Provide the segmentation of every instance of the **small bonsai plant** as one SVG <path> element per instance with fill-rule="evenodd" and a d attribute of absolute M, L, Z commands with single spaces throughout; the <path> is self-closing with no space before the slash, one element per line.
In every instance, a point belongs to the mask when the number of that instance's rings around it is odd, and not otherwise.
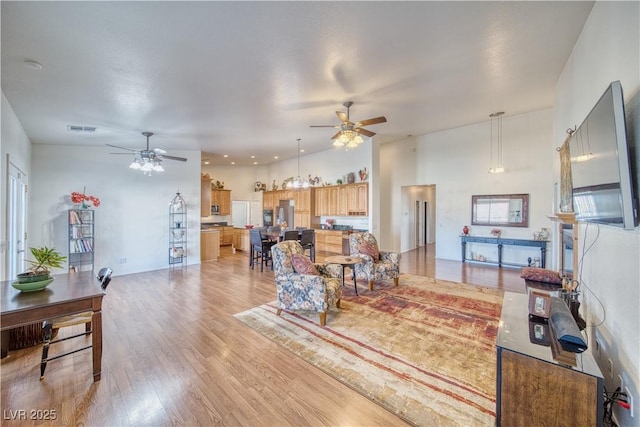
<path fill-rule="evenodd" d="M 66 260 L 66 256 L 64 256 L 55 249 L 44 246 L 42 247 L 31 247 L 30 250 L 35 260 L 25 260 L 31 265 L 27 271 L 18 275 L 18 282 L 25 281 L 43 280 L 49 277 L 52 269 L 55 268 L 63 268 L 63 264 Z"/>

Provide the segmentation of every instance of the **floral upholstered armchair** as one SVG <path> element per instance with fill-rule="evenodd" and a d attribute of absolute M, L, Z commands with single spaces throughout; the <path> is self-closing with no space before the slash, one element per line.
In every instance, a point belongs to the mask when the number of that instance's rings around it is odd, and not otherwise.
<path fill-rule="evenodd" d="M 277 312 L 279 316 L 282 310 L 305 310 L 318 312 L 321 327 L 326 325 L 326 313 L 330 307 L 340 308 L 341 291 L 341 280 L 336 276 L 336 272 L 321 264 L 313 264 L 305 254 L 303 249 L 299 242 L 294 240 L 279 242 L 271 248 L 274 271 L 278 306 Z"/>
<path fill-rule="evenodd" d="M 355 265 L 356 278 L 368 280 L 369 289 L 373 290 L 374 281 L 393 279 L 397 287 L 400 273 L 399 266 L 401 255 L 394 252 L 380 251 L 376 240 L 373 234 L 367 232 L 350 234 L 349 238 L 350 254 L 361 258 L 364 261 Z"/>

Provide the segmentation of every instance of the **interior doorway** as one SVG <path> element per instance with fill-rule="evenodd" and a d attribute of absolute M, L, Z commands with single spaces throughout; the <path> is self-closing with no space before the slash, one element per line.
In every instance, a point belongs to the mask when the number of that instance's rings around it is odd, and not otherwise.
<path fill-rule="evenodd" d="M 7 272 L 5 279 L 14 277 L 25 269 L 25 256 L 27 233 L 26 235 L 27 195 L 27 176 L 19 168 L 9 161 L 9 175 L 7 193 L 8 198 L 7 245 Z"/>
<path fill-rule="evenodd" d="M 418 185 L 412 186 L 402 187 L 402 212 L 401 251 L 404 252 L 435 243 L 436 228 L 435 219 L 435 211 L 436 185 Z"/>

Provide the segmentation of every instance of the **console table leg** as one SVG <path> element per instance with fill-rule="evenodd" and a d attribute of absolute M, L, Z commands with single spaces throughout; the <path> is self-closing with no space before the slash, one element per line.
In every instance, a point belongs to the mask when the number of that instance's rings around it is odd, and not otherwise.
<path fill-rule="evenodd" d="M 461 255 L 461 259 L 463 263 L 465 262 L 466 258 L 466 242 L 463 241 L 461 245 L 461 251 L 462 249 Z"/>
<path fill-rule="evenodd" d="M 500 269 L 502 266 L 502 244 L 498 244 L 498 265 Z"/>

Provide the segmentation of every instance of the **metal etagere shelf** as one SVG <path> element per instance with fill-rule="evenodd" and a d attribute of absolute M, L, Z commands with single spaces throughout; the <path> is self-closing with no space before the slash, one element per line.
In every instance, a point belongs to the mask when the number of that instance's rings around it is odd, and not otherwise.
<path fill-rule="evenodd" d="M 93 270 L 94 264 L 94 211 L 90 209 L 72 209 L 68 210 L 69 250 L 68 262 L 70 271 Z"/>
<path fill-rule="evenodd" d="M 187 205 L 180 193 L 178 191 L 171 201 L 169 208 L 169 264 L 172 266 L 182 266 L 186 265 L 187 257 Z"/>

